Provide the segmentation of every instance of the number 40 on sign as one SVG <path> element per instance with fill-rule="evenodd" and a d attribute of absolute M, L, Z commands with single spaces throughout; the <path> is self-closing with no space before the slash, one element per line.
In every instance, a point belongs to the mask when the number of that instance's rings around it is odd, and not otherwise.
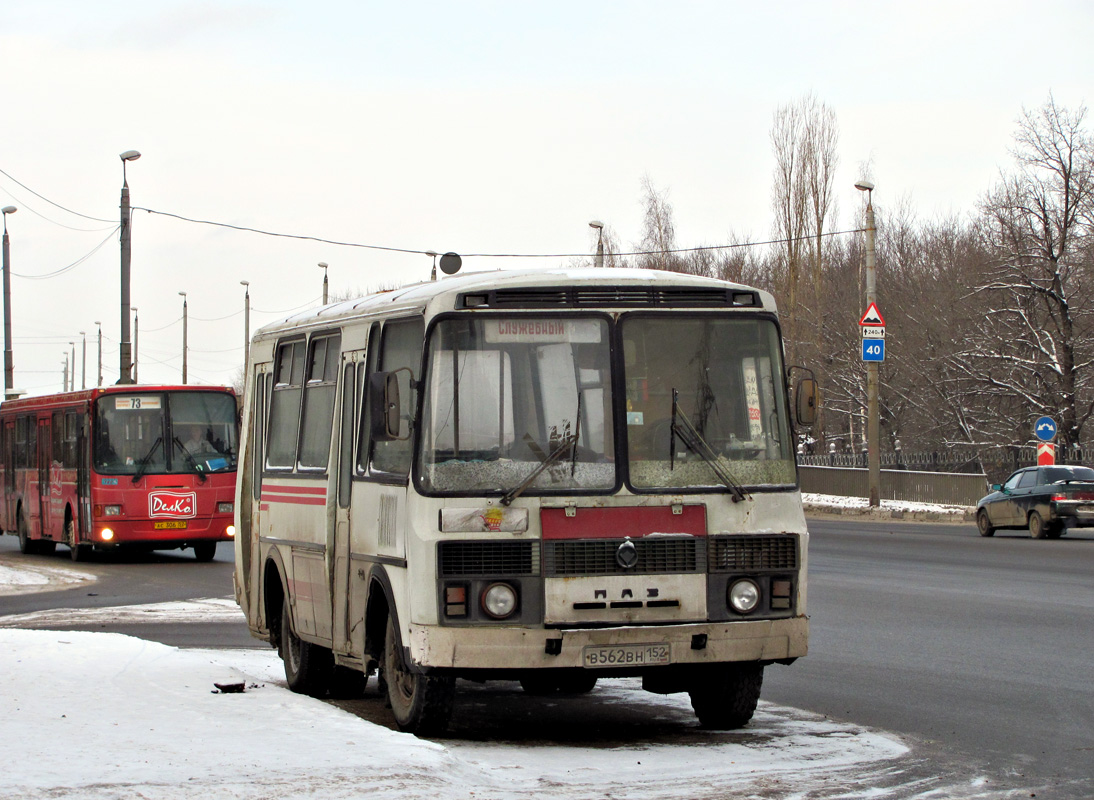
<path fill-rule="evenodd" d="M 876 361 L 880 362 L 885 360 L 885 339 L 862 339 L 862 360 L 865 362 Z"/>

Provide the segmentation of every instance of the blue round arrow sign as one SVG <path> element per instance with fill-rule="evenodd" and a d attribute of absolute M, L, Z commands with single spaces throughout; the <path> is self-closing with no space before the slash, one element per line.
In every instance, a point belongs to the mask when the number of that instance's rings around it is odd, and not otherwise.
<path fill-rule="evenodd" d="M 1034 427 L 1034 431 L 1036 436 L 1039 440 L 1047 442 L 1051 441 L 1056 437 L 1057 431 L 1057 424 L 1051 417 L 1043 416 L 1036 420 Z"/>

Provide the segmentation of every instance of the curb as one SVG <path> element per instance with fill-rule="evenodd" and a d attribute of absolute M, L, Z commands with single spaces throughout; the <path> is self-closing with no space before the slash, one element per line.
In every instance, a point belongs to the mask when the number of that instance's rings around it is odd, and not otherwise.
<path fill-rule="evenodd" d="M 803 509 L 807 515 L 826 516 L 845 516 L 863 519 L 964 523 L 975 523 L 975 509 L 971 507 L 941 507 L 937 509 L 912 510 L 884 508 L 872 508 L 868 506 L 832 506 L 814 503 L 803 503 Z"/>

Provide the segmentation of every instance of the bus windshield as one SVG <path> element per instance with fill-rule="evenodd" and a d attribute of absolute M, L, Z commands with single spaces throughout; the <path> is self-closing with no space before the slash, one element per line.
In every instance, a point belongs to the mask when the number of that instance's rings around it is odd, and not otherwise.
<path fill-rule="evenodd" d="M 151 473 L 207 473 L 235 470 L 238 451 L 235 420 L 236 410 L 234 397 L 228 393 L 180 391 L 163 393 L 110 394 L 100 398 L 96 403 L 93 459 L 96 471 L 107 474 L 140 475 Z"/>
<path fill-rule="evenodd" d="M 609 330 L 606 318 L 523 316 L 441 320 L 434 328 L 430 338 L 419 477 L 424 491 L 451 493 L 544 493 L 611 489 L 615 484 Z"/>
<path fill-rule="evenodd" d="M 778 330 L 773 320 L 706 315 L 655 315 L 629 314 L 622 320 L 628 466 L 631 486 L 643 490 L 695 488 L 724 486 L 729 479 L 742 486 L 795 485 L 796 471 L 784 392 Z M 688 434 L 689 430 L 698 435 L 698 443 Z"/>

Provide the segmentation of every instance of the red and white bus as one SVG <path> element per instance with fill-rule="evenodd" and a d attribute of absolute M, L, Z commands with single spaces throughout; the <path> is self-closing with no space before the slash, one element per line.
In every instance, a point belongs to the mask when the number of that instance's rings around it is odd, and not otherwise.
<path fill-rule="evenodd" d="M 217 542 L 233 539 L 233 508 L 238 448 L 238 416 L 234 391 L 225 387 L 162 385 L 116 385 L 60 394 L 10 400 L 0 405 L 0 480 L 0 526 L 7 534 L 18 535 L 22 553 L 51 553 L 58 543 L 69 546 L 73 560 L 80 561 L 92 550 L 128 547 L 150 549 L 192 548 L 199 562 L 213 559 Z"/>

